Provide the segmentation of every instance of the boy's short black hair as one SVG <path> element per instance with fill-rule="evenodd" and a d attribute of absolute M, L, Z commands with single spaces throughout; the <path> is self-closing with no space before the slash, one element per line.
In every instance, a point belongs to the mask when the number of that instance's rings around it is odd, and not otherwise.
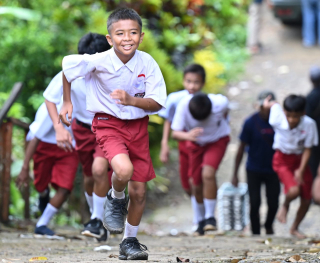
<path fill-rule="evenodd" d="M 206 75 L 205 69 L 200 65 L 198 64 L 193 64 L 189 65 L 185 68 L 183 72 L 183 76 L 184 76 L 188 73 L 195 73 L 201 76 L 203 81 L 203 83 L 205 83 Z"/>
<path fill-rule="evenodd" d="M 81 54 L 93 54 L 103 52 L 108 50 L 111 48 L 105 36 L 100 34 L 90 32 L 82 37 L 78 43 L 78 53 Z"/>
<path fill-rule="evenodd" d="M 142 22 L 141 18 L 138 13 L 134 10 L 130 8 L 118 8 L 112 12 L 108 18 L 107 23 L 107 29 L 110 35 L 111 32 L 110 32 L 112 24 L 119 21 L 120 20 L 132 20 L 136 21 L 139 25 L 140 27 L 140 31 L 142 31 Z"/>
<path fill-rule="evenodd" d="M 210 115 L 212 107 L 212 103 L 207 94 L 201 93 L 197 93 L 197 94 L 193 96 L 189 103 L 189 110 L 194 119 L 199 120 L 199 121 L 204 120 Z"/>
<path fill-rule="evenodd" d="M 315 66 L 310 69 L 310 79 L 312 83 L 315 88 L 320 88 L 320 67 Z"/>
<path fill-rule="evenodd" d="M 286 97 L 283 104 L 284 109 L 288 112 L 293 112 L 302 113 L 305 111 L 306 105 L 306 100 L 304 96 L 296 95 L 293 94 Z"/>

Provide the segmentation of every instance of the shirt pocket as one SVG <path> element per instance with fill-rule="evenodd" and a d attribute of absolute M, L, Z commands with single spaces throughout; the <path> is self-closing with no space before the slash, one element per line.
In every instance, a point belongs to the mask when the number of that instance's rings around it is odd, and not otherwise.
<path fill-rule="evenodd" d="M 134 85 L 131 89 L 131 95 L 135 97 L 138 97 L 143 98 L 145 95 L 146 86 L 145 83 L 145 79 L 140 77 L 141 78 L 138 78 Z"/>

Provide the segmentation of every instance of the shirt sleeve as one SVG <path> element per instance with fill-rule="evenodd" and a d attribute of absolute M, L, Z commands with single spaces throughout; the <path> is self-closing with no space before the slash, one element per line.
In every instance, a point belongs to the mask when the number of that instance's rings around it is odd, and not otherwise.
<path fill-rule="evenodd" d="M 307 135 L 304 143 L 304 147 L 306 148 L 310 148 L 314 146 L 317 146 L 319 142 L 318 141 L 318 133 L 317 129 L 316 124 L 313 120 L 310 124 L 308 129 L 307 130 Z"/>
<path fill-rule="evenodd" d="M 250 119 L 247 119 L 244 124 L 240 135 L 239 137 L 241 141 L 247 144 L 250 144 L 252 136 L 252 128 L 251 130 L 252 124 L 250 123 Z"/>
<path fill-rule="evenodd" d="M 178 104 L 178 105 L 175 113 L 173 119 L 171 127 L 172 130 L 181 131 L 185 130 L 186 128 L 186 114 L 187 110 L 186 105 L 189 105 L 183 101 Z"/>
<path fill-rule="evenodd" d="M 63 72 L 59 72 L 51 81 L 46 89 L 43 94 L 44 98 L 49 101 L 55 104 L 59 104 L 63 93 L 62 73 Z"/>
<path fill-rule="evenodd" d="M 164 79 L 160 69 L 157 63 L 152 59 L 148 67 L 149 71 L 148 69 L 147 75 L 145 81 L 146 89 L 146 93 L 144 97 L 145 98 L 150 98 L 157 102 L 159 104 L 164 108 L 165 108 L 167 96 L 166 89 L 166 87 Z"/>
<path fill-rule="evenodd" d="M 283 128 L 285 129 L 288 128 L 283 126 L 288 126 L 288 124 L 284 113 L 281 107 L 278 103 L 276 103 L 271 107 L 270 112 L 269 120 L 269 124 L 275 128 Z M 285 124 L 287 125 L 284 125 Z"/>
<path fill-rule="evenodd" d="M 80 77 L 84 77 L 89 74 L 95 70 L 95 68 L 91 62 L 95 59 L 98 54 L 92 55 L 84 54 L 86 55 L 72 55 L 66 56 L 63 58 L 62 65 L 64 75 L 65 75 L 68 82 L 71 82 L 76 79 Z"/>

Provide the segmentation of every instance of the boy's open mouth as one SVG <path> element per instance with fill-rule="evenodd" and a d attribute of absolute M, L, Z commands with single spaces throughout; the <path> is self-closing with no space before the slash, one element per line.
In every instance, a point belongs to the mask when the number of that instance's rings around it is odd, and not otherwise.
<path fill-rule="evenodd" d="M 126 51 L 131 49 L 133 46 L 134 45 L 124 45 L 122 46 L 125 51 L 126 49 Z"/>

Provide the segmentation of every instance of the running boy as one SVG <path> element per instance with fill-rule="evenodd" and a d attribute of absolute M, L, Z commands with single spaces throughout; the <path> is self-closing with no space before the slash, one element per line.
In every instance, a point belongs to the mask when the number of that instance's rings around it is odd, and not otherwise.
<path fill-rule="evenodd" d="M 267 234 L 274 234 L 273 228 L 273 224 L 278 208 L 279 203 L 280 185 L 277 174 L 273 171 L 272 164 L 272 159 L 275 151 L 272 148 L 274 137 L 274 131 L 272 126 L 268 123 L 270 110 L 263 107 L 263 100 L 269 96 L 271 96 L 272 101 L 276 99 L 273 93 L 269 91 L 263 91 L 258 95 L 259 110 L 248 118 L 245 121 L 240 137 L 240 142 L 235 160 L 234 174 L 232 181 L 233 185 L 237 187 L 238 183 L 238 172 L 244 152 L 248 146 L 248 157 L 246 165 L 247 179 L 250 201 L 250 214 L 251 230 L 254 235 L 260 235 L 260 231 L 261 229 L 259 212 L 261 203 L 261 185 L 265 183 L 268 208 L 267 218 L 264 226 Z"/>
<path fill-rule="evenodd" d="M 229 140 L 230 129 L 227 118 L 228 112 L 228 100 L 224 95 L 219 95 L 198 93 L 193 96 L 188 96 L 181 101 L 178 106 L 172 123 L 173 135 L 174 139 L 186 141 L 186 146 L 188 150 L 189 164 L 189 169 L 188 174 L 192 180 L 194 195 L 196 199 L 196 205 L 193 212 L 196 213 L 199 223 L 195 234 L 203 235 L 205 231 L 216 230 L 216 222 L 214 214 L 216 203 L 217 190 L 216 177 L 217 170 L 226 150 Z M 201 208 L 202 203 L 204 203 L 204 212 Z"/>
<path fill-rule="evenodd" d="M 128 214 L 124 232 L 124 237 L 120 247 L 119 260 L 147 259 L 146 246 L 140 244 L 136 237 L 146 201 L 146 182 L 155 178 L 149 151 L 148 126 L 148 114 L 155 114 L 165 105 L 166 97 L 166 89 L 164 80 L 159 67 L 151 56 L 143 52 L 136 50 L 143 39 L 142 24 L 141 18 L 134 10 L 126 8 L 116 9 L 109 17 L 107 24 L 109 34 L 107 35 L 108 43 L 114 47 L 107 52 L 91 55 L 72 55 L 64 58 L 63 65 L 64 105 L 60 113 L 60 117 L 63 122 L 70 125 L 66 118 L 66 113 L 71 121 L 72 105 L 70 97 L 70 83 L 81 76 L 85 76 L 87 89 L 87 110 L 95 114 L 92 124 L 92 129 L 100 146 L 113 169 L 112 182 L 112 188 L 108 193 L 106 201 L 104 205 L 105 209 L 103 221 L 104 226 L 112 233 L 122 233 L 124 228 L 124 221 L 126 214 Z M 127 202 L 124 191 L 128 184 L 129 200 L 128 212 L 126 206 Z"/>
<path fill-rule="evenodd" d="M 47 190 L 50 183 L 56 190 L 56 194 L 50 200 L 36 225 L 35 234 L 50 236 L 54 236 L 54 231 L 48 228 L 47 226 L 51 219 L 58 211 L 61 206 L 67 199 L 73 187 L 73 182 L 76 175 L 78 164 L 78 157 L 75 151 L 64 150 L 58 147 L 54 129 L 44 103 L 39 108 L 36 114 L 34 122 L 30 126 L 30 132 L 36 137 L 30 141 L 26 150 L 26 154 L 23 166 L 17 181 L 18 186 L 23 185 L 29 177 L 29 163 L 33 155 L 34 165 L 34 184 L 36 189 L 40 194 Z M 71 148 L 72 146 L 72 137 L 70 133 L 71 142 Z M 69 129 L 64 131 L 69 133 L 71 129 Z"/>
<path fill-rule="evenodd" d="M 94 115 L 86 110 L 84 106 L 86 102 L 86 87 L 84 78 L 78 78 L 72 84 L 72 101 L 74 106 L 73 117 L 75 118 L 72 124 L 72 128 L 76 143 L 76 150 L 83 168 L 84 175 L 85 195 L 91 211 L 91 218 L 89 222 L 85 224 L 85 227 L 81 234 L 96 238 L 100 241 L 106 241 L 107 237 L 107 232 L 102 224 L 103 214 L 103 205 L 108 191 L 110 187 L 108 176 L 108 162 L 103 152 L 96 142 L 95 137 L 91 130 L 91 125 Z M 62 124 L 58 122 L 59 118 L 56 104 L 60 104 L 63 92 L 62 77 L 62 72 L 57 75 L 57 85 L 49 85 L 43 94 L 46 100 L 47 107 L 55 128 L 57 140 L 59 144 L 65 145 L 69 144 L 68 138 L 61 128 Z M 94 54 L 98 52 L 103 52 L 111 48 L 104 35 L 89 33 L 80 39 L 78 46 L 78 54 Z M 110 170 L 110 180 L 112 172 Z"/>
<path fill-rule="evenodd" d="M 278 220 L 282 223 L 286 223 L 287 215 L 291 201 L 300 196 L 301 203 L 290 231 L 291 234 L 299 238 L 306 237 L 298 229 L 300 224 L 307 212 L 311 201 L 312 177 L 311 171 L 308 165 L 312 147 L 318 145 L 318 135 L 315 121 L 305 115 L 306 101 L 305 97 L 294 95 L 290 95 L 284 100 L 283 111 L 280 105 L 273 101 L 270 101 L 270 97 L 264 100 L 264 108 L 271 108 L 270 113 L 269 122 L 275 131 L 273 147 L 276 151 L 273 158 L 273 168 L 283 185 L 286 196 L 285 200 L 277 216 Z"/>

